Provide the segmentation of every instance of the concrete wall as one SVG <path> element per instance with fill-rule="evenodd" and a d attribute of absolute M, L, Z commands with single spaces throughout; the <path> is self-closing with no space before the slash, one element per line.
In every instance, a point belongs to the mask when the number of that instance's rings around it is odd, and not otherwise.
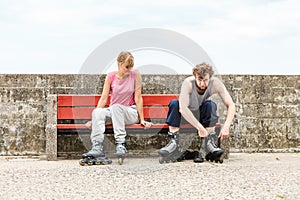
<path fill-rule="evenodd" d="M 233 98 L 237 108 L 236 117 L 232 126 L 230 141 L 231 151 L 260 152 L 270 151 L 275 152 L 279 151 L 282 152 L 299 151 L 300 147 L 300 111 L 299 107 L 300 99 L 300 76 L 275 76 L 241 75 L 223 75 L 219 76 L 224 82 Z M 64 75 L 14 74 L 0 74 L 0 155 L 41 155 L 45 153 L 46 143 L 45 131 L 47 116 L 47 97 L 51 94 L 90 94 L 101 93 L 104 75 Z M 181 82 L 187 75 L 143 75 L 143 93 L 179 93 Z M 86 145 L 82 143 L 82 137 L 72 135 L 58 136 L 58 151 L 62 153 L 75 152 L 81 152 L 85 150 Z M 217 102 L 219 106 L 219 113 L 221 122 L 224 121 L 224 117 L 226 110 L 218 97 L 213 97 Z"/>

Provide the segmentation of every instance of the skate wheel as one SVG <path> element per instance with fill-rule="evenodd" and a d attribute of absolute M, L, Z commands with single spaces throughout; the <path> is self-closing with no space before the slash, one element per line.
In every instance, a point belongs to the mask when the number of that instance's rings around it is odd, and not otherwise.
<path fill-rule="evenodd" d="M 118 158 L 118 162 L 120 166 L 121 165 L 123 164 L 123 158 Z"/>
<path fill-rule="evenodd" d="M 211 160 L 210 159 L 210 158 L 207 154 L 205 157 L 206 162 L 207 161 Z"/>
<path fill-rule="evenodd" d="M 159 163 L 162 164 L 164 163 L 164 160 L 161 156 L 159 159 Z"/>
<path fill-rule="evenodd" d="M 87 165 L 92 166 L 93 164 L 94 163 L 89 161 L 87 164 Z"/>
<path fill-rule="evenodd" d="M 103 165 L 111 164 L 112 162 L 113 161 L 109 159 L 109 160 L 102 162 Z"/>
<path fill-rule="evenodd" d="M 101 165 L 102 163 L 98 161 L 97 162 L 96 160 L 95 165 Z"/>
<path fill-rule="evenodd" d="M 79 163 L 81 166 L 85 166 L 86 163 L 82 161 L 84 160 L 82 158 L 81 160 L 80 158 Z"/>
<path fill-rule="evenodd" d="M 111 159 L 110 161 L 97 161 L 93 164 L 96 165 L 107 165 L 112 163 Z"/>

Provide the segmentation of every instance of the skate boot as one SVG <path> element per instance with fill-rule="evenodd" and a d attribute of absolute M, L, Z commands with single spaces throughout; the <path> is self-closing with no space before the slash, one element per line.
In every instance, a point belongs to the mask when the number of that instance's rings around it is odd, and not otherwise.
<path fill-rule="evenodd" d="M 172 162 L 178 161 L 177 160 L 181 155 L 181 153 L 179 143 L 179 134 L 178 132 L 174 133 L 168 132 L 169 143 L 164 147 L 159 150 L 158 152 L 160 156 L 159 161 L 160 164 Z"/>
<path fill-rule="evenodd" d="M 217 140 L 216 135 L 215 133 L 212 133 L 208 135 L 206 139 L 206 153 L 207 153 L 205 157 L 206 160 L 209 161 L 213 162 L 213 161 L 221 163 L 223 163 L 223 159 L 221 157 L 223 153 L 224 153 L 222 149 L 217 146 L 215 141 Z"/>
<path fill-rule="evenodd" d="M 186 160 L 188 160 L 190 158 L 191 152 L 187 150 L 185 151 L 184 151 L 176 161 L 179 162 Z"/>
<path fill-rule="evenodd" d="M 124 156 L 125 158 L 125 153 L 127 152 L 126 148 L 126 144 L 125 142 L 123 143 L 117 143 L 116 148 L 116 154 L 118 158 L 118 162 L 121 166 L 123 164 Z"/>
<path fill-rule="evenodd" d="M 196 163 L 200 163 L 204 162 L 204 160 L 201 153 L 197 151 L 194 151 L 194 157 L 193 161 Z"/>
<path fill-rule="evenodd" d="M 79 162 L 79 164 L 83 166 L 87 165 L 91 166 L 92 165 L 102 165 L 111 164 L 112 162 L 112 160 L 106 157 L 105 156 L 105 152 L 104 154 L 102 145 L 97 145 L 93 147 L 89 152 L 82 154 L 82 158 Z"/>
<path fill-rule="evenodd" d="M 198 163 L 203 162 L 203 159 L 201 153 L 200 153 L 197 151 L 192 151 L 186 150 L 186 152 L 185 150 L 177 160 L 179 162 L 183 161 L 184 160 L 194 160 L 194 162 Z"/>

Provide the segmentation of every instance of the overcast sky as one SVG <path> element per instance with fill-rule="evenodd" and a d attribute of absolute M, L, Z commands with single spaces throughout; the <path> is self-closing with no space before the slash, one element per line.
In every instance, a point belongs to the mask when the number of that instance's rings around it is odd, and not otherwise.
<path fill-rule="evenodd" d="M 203 48 L 221 74 L 289 74 L 300 75 L 300 1 L 296 0 L 229 0 L 225 1 L 189 0 L 128 0 L 124 1 L 108 0 L 0 0 L 0 73 L 71 74 L 78 73 L 86 59 L 99 45 L 113 37 L 128 31 L 146 28 L 157 28 L 170 30 L 185 35 Z M 164 65 L 170 65 L 168 56 L 157 52 L 153 54 L 153 59 L 142 59 L 147 53 L 141 52 L 135 55 L 138 65 L 147 65 L 151 64 Z"/>

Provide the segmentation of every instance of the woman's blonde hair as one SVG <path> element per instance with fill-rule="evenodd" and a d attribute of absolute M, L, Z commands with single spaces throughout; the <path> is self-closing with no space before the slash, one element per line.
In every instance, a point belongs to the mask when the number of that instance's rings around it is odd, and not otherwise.
<path fill-rule="evenodd" d="M 127 66 L 131 68 L 132 67 L 134 66 L 134 58 L 130 52 L 126 51 L 122 51 L 119 55 L 117 59 L 117 60 L 119 63 L 123 63 L 127 62 L 128 64 Z"/>

